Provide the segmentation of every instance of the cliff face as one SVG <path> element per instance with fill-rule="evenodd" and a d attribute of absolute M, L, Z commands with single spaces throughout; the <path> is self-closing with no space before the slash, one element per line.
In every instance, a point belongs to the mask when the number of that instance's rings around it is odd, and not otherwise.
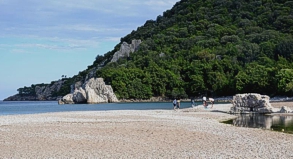
<path fill-rule="evenodd" d="M 141 43 L 141 40 L 132 40 L 132 42 L 133 43 L 129 44 L 125 42 L 123 42 L 121 46 L 119 51 L 115 52 L 115 54 L 114 54 L 112 59 L 111 62 L 115 62 L 120 58 L 125 57 L 129 57 L 129 54 L 135 52 L 138 48 Z"/>
<path fill-rule="evenodd" d="M 21 94 L 17 94 L 9 97 L 3 100 L 6 101 L 40 101 L 53 100 L 57 100 L 61 98 L 61 96 L 54 96 L 54 93 L 60 91 L 60 87 L 61 88 L 64 81 L 60 80 L 57 81 L 50 85 L 42 86 L 35 86 L 34 90 L 35 94 L 34 95 L 30 94 L 31 95 Z"/>
<path fill-rule="evenodd" d="M 64 82 L 65 81 L 60 80 L 56 82 L 53 85 L 40 87 L 38 86 L 36 86 L 35 90 L 36 94 L 36 98 L 39 100 L 56 100 L 61 97 L 53 97 L 51 96 L 55 93 L 53 92 L 57 92 L 59 91 L 61 87 Z"/>
<path fill-rule="evenodd" d="M 106 103 L 119 102 L 116 96 L 113 91 L 112 87 L 110 85 L 106 85 L 103 79 L 101 78 L 92 78 L 87 81 L 81 86 L 79 82 L 76 84 L 73 92 L 65 96 L 61 99 L 60 99 L 58 103 L 61 104 L 76 104 L 85 103 L 89 104 Z"/>

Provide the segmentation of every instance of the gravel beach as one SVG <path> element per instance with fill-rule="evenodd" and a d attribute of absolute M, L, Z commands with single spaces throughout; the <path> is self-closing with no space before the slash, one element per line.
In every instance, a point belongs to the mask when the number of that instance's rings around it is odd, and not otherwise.
<path fill-rule="evenodd" d="M 268 130 L 238 127 L 218 122 L 236 117 L 225 113 L 233 106 L 230 104 L 215 104 L 213 109 L 205 109 L 201 107 L 178 110 L 138 110 L 104 111 L 68 112 L 25 115 L 0 116 L 0 158 L 218 158 L 287 158 L 293 158 L 293 135 Z"/>

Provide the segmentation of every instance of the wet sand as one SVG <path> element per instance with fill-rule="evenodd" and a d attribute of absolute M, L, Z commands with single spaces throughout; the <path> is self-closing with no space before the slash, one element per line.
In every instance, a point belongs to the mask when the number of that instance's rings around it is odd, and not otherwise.
<path fill-rule="evenodd" d="M 288 101 L 286 102 L 270 102 L 273 107 L 277 108 L 281 108 L 282 106 L 286 106 L 291 108 L 293 111 L 293 102 L 292 101 Z"/>
<path fill-rule="evenodd" d="M 293 135 L 267 130 L 248 128 L 236 127 L 218 122 L 232 118 L 235 116 L 224 113 L 229 110 L 231 104 L 216 104 L 213 109 L 205 109 L 201 107 L 196 108 L 184 109 L 176 111 L 172 110 L 143 110 L 105 111 L 69 112 L 26 115 L 0 116 L 0 158 L 293 158 Z"/>

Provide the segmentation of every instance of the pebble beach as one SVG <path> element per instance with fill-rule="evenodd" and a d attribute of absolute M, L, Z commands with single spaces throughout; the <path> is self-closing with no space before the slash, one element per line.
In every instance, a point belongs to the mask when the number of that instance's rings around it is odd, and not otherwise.
<path fill-rule="evenodd" d="M 293 135 L 269 130 L 251 128 L 237 127 L 219 122 L 236 117 L 226 113 L 232 105 L 230 104 L 215 104 L 212 109 L 205 109 L 201 107 L 176 110 L 135 110 L 101 111 L 71 112 L 51 113 L 27 115 L 22 115 L 0 116 L 0 158 L 216 158 L 279 158 L 293 158 Z"/>

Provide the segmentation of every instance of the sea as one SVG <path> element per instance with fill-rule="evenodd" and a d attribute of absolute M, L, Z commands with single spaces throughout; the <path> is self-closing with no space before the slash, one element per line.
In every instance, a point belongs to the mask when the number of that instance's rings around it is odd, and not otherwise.
<path fill-rule="evenodd" d="M 150 103 L 152 102 L 142 103 L 136 103 L 138 102 L 130 103 L 115 103 L 93 104 L 73 104 L 59 105 L 57 101 L 0 101 L 0 116 L 7 115 L 33 114 L 46 113 L 57 112 L 61 112 L 84 111 L 98 111 L 121 110 L 157 110 L 155 109 L 172 110 L 173 106 L 172 101 L 170 102 L 158 102 Z M 191 107 L 191 102 L 181 102 L 180 108 L 187 108 Z M 199 102 L 195 104 L 200 104 L 200 102 Z"/>

